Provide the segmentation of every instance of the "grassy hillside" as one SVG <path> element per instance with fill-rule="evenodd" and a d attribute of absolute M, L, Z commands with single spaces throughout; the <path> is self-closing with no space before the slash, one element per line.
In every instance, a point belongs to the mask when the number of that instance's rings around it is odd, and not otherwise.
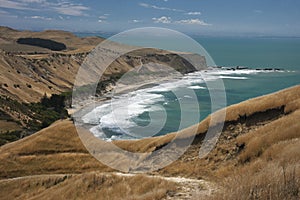
<path fill-rule="evenodd" d="M 74 174 L 63 175 L 41 176 L 30 178 L 26 177 L 16 180 L 8 180 L 0 181 L 0 200 L 13 199 L 37 199 L 35 200 L 44 199 L 56 199 L 60 200 L 71 199 L 84 199 L 88 200 L 99 199 L 103 199 L 118 200 L 122 199 L 129 200 L 158 200 L 164 198 L 169 193 L 173 192 L 176 188 L 176 184 L 159 178 L 152 178 L 141 175 L 133 176 L 118 176 L 92 172 L 94 173 Z"/>
<path fill-rule="evenodd" d="M 300 195 L 299 191 L 300 185 L 300 123 L 300 85 L 279 92 L 256 98 L 226 108 L 227 113 L 225 126 L 216 147 L 206 157 L 199 159 L 198 154 L 203 136 L 206 132 L 210 116 L 198 125 L 198 132 L 194 141 L 185 154 L 172 164 L 154 173 L 164 176 L 178 176 L 209 180 L 216 183 L 219 188 L 215 194 L 209 197 L 216 199 L 298 199 Z M 112 172 L 113 170 L 97 161 L 87 152 L 77 135 L 76 130 L 71 121 L 64 120 L 57 122 L 51 126 L 33 135 L 16 142 L 0 147 L 0 170 L 2 179 L 13 177 L 44 174 L 58 174 L 83 173 L 95 171 L 100 172 Z M 114 142 L 124 149 L 135 152 L 150 152 L 167 143 L 174 137 L 175 133 L 166 136 L 135 141 L 120 141 Z M 189 138 L 189 128 L 180 133 Z"/>
<path fill-rule="evenodd" d="M 13 99 L 23 102 L 37 102 L 45 94 L 57 94 L 71 90 L 79 68 L 89 53 L 100 43 L 104 40 L 103 38 L 93 37 L 80 38 L 69 32 L 52 30 L 40 32 L 20 31 L 0 26 L 0 86 L 0 96 L 8 96 Z M 108 79 L 113 76 L 119 76 L 140 65 L 142 60 L 145 64 L 149 62 L 163 63 L 183 73 L 197 70 L 192 65 L 175 53 L 156 49 L 141 49 L 122 56 L 112 63 L 104 73 L 104 79 Z M 115 55 L 117 53 L 106 49 L 101 49 L 100 52 L 105 52 L 107 57 Z M 65 47 L 59 51 L 51 50 L 51 46 L 59 45 Z M 201 66 L 206 67 L 205 59 L 201 56 L 197 58 L 202 61 Z M 121 48 L 128 46 L 112 43 L 111 46 L 115 45 Z M 85 83 L 89 83 L 90 77 L 84 77 Z M 99 67 L 102 67 L 101 63 L 98 63 Z"/>
<path fill-rule="evenodd" d="M 91 51 L 105 39 L 97 37 L 92 37 L 80 38 L 69 32 L 53 30 L 39 32 L 23 31 L 19 31 L 6 27 L 0 27 L 0 133 L 0 145 L 8 141 L 13 141 L 21 137 L 31 134 L 32 130 L 36 131 L 37 124 L 49 125 L 50 120 L 41 117 L 35 118 L 35 109 L 40 101 L 44 96 L 59 95 L 72 91 L 74 83 L 78 70 Z M 82 82 L 78 84 L 85 90 L 97 82 L 91 82 L 93 74 L 97 79 L 101 78 L 97 90 L 97 96 L 100 96 L 111 90 L 113 85 L 122 75 L 136 67 L 141 65 L 141 61 L 145 63 L 153 62 L 172 66 L 181 73 L 185 73 L 198 70 L 185 60 L 175 53 L 156 49 L 142 49 L 142 50 L 131 52 L 121 57 L 117 54 L 117 58 L 104 72 L 103 77 L 98 77 L 103 67 L 102 62 L 98 64 L 95 73 L 90 73 L 91 68 L 85 69 L 82 74 Z M 105 53 L 106 57 L 115 56 L 116 52 L 102 49 Z M 205 59 L 201 55 L 198 59 L 202 60 L 201 66 L 206 67 Z M 36 106 L 28 106 L 32 103 L 36 103 Z M 50 113 L 52 117 L 55 113 Z M 41 129 L 46 126 L 40 126 Z M 89 96 L 84 98 L 90 98 L 90 94 Z M 57 119 L 56 115 L 53 119 Z"/>

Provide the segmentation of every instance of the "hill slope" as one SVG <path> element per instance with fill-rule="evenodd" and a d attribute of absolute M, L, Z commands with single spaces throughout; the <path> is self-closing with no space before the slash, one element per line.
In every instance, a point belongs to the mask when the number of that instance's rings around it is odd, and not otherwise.
<path fill-rule="evenodd" d="M 198 125 L 198 132 L 194 141 L 185 154 L 172 164 L 154 173 L 164 176 L 180 176 L 196 178 L 201 178 L 218 183 L 220 196 L 218 193 L 210 197 L 218 199 L 245 199 L 249 197 L 261 199 L 269 198 L 276 199 L 288 198 L 295 199 L 299 198 L 300 174 L 300 123 L 300 85 L 279 92 L 256 98 L 228 107 L 225 126 L 216 147 L 206 157 L 199 159 L 198 154 L 203 136 L 206 132 L 210 116 Z M 59 174 L 82 173 L 92 171 L 109 172 L 113 170 L 96 161 L 85 149 L 78 138 L 76 130 L 71 121 L 58 121 L 52 126 L 22 140 L 0 147 L 0 170 L 2 179 L 29 175 L 48 174 Z M 134 152 L 152 152 L 159 147 L 169 142 L 175 134 L 170 134 L 166 136 L 135 141 L 120 141 L 114 142 L 124 149 Z M 183 136 L 189 137 L 189 128 L 182 131 Z M 6 195 L 10 192 L 1 190 L 2 194 Z"/>
<path fill-rule="evenodd" d="M 20 104 L 27 103 L 34 103 L 39 102 L 44 95 L 49 96 L 71 91 L 79 68 L 89 54 L 104 38 L 94 37 L 80 38 L 69 32 L 53 30 L 49 30 L 41 32 L 19 31 L 6 27 L 0 27 L 0 122 L 1 126 L 0 133 L 24 130 L 28 132 L 33 113 L 28 107 Z M 101 94 L 106 92 L 106 85 L 112 84 L 116 81 L 116 77 L 120 77 L 125 73 L 134 68 L 141 65 L 141 61 L 145 63 L 153 62 L 160 63 L 176 68 L 179 72 L 184 73 L 190 72 L 198 70 L 178 54 L 157 49 L 142 49 L 142 50 L 131 52 L 118 58 L 108 67 L 101 78 L 101 81 L 106 81 L 102 90 Z M 92 78 L 88 76 L 83 76 L 83 84 L 93 84 L 88 81 Z M 202 69 L 206 67 L 205 58 L 200 56 L 200 61 Z M 107 49 L 104 49 L 107 57 L 114 56 L 114 52 L 107 53 Z M 62 46 L 65 48 L 59 49 L 55 48 Z M 100 62 L 99 68 L 103 67 Z M 19 42 L 24 40 L 27 42 Z M 56 51 L 50 50 L 54 48 Z"/>

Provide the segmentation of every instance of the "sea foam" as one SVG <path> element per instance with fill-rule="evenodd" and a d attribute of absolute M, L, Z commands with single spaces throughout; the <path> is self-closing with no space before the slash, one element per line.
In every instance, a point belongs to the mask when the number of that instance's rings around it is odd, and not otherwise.
<path fill-rule="evenodd" d="M 164 93 L 180 89 L 198 90 L 203 89 L 207 89 L 205 86 L 205 82 L 220 79 L 244 80 L 248 79 L 247 75 L 262 73 L 268 73 L 276 71 L 247 69 L 228 70 L 224 70 L 211 69 L 213 70 L 202 71 L 186 74 L 182 78 L 159 84 L 159 85 L 149 88 L 142 89 L 118 96 L 112 98 L 112 100 L 104 102 L 104 103 L 82 117 L 83 122 L 88 124 L 95 125 L 95 126 L 89 130 L 97 137 L 105 139 L 109 141 L 119 139 L 136 139 L 127 133 L 133 127 L 137 126 L 133 119 L 146 112 L 153 112 L 160 109 L 159 107 L 155 106 L 158 102 L 162 102 L 161 105 L 168 106 L 168 102 L 165 98 L 163 94 Z M 115 134 L 106 135 L 103 131 L 105 129 L 110 130 L 110 132 L 114 132 Z M 175 98 L 173 101 L 184 98 L 191 98 L 189 95 Z"/>

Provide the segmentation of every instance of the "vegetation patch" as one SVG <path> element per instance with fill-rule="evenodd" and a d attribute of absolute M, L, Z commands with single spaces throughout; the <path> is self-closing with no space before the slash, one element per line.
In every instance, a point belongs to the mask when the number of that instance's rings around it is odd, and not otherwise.
<path fill-rule="evenodd" d="M 66 50 L 66 45 L 62 43 L 47 39 L 35 38 L 19 38 L 17 41 L 18 44 L 22 44 L 34 46 L 45 48 L 55 51 L 59 51 Z"/>
<path fill-rule="evenodd" d="M 32 111 L 33 115 L 33 119 L 30 123 L 30 129 L 36 130 L 36 131 L 46 127 L 53 123 L 55 121 L 59 119 L 64 119 L 68 117 L 68 114 L 66 109 L 65 108 L 65 96 L 61 95 L 54 94 L 49 98 L 45 95 L 41 100 L 40 102 L 27 104 L 28 108 Z"/>
<path fill-rule="evenodd" d="M 6 133 L 1 133 L 0 136 L 0 146 L 6 144 L 6 143 L 16 141 L 20 139 L 21 137 L 22 131 L 10 131 L 12 132 L 7 131 Z"/>
<path fill-rule="evenodd" d="M 0 119 L 21 124 L 23 124 L 23 130 L 18 130 L 2 132 L 0 135 L 0 146 L 6 144 L 6 143 L 15 141 L 25 136 L 29 135 L 46 127 L 47 127 L 54 122 L 60 119 L 66 119 L 68 116 L 67 110 L 65 108 L 66 100 L 70 94 L 68 93 L 64 93 L 60 95 L 54 94 L 50 97 L 44 96 L 40 102 L 34 103 L 21 103 L 8 97 L 0 97 L 0 104 L 5 110 L 9 110 L 11 114 L 12 113 L 16 114 L 19 121 L 16 121 L 4 111 L 0 111 Z"/>

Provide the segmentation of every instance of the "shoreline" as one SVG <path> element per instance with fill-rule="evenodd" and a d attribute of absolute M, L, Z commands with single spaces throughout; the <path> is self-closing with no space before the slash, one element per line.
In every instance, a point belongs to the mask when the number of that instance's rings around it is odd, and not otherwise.
<path fill-rule="evenodd" d="M 99 106 L 103 103 L 109 100 L 111 100 L 112 96 L 118 96 L 126 94 L 137 90 L 151 88 L 167 82 L 181 78 L 185 75 L 179 73 L 177 74 L 172 74 L 168 77 L 164 77 L 158 81 L 150 79 L 146 79 L 146 81 L 139 84 L 130 84 L 132 85 L 119 84 L 118 86 L 114 85 L 111 90 L 107 91 L 106 92 L 103 96 L 99 97 L 89 97 L 88 99 L 81 101 L 80 105 L 71 105 L 75 107 L 76 108 L 73 108 L 67 109 L 69 115 L 73 115 L 79 112 L 86 107 L 90 106 L 91 104 L 95 104 L 95 103 Z"/>
<path fill-rule="evenodd" d="M 114 86 L 112 91 L 108 92 L 104 95 L 99 98 L 93 97 L 83 101 L 78 107 L 78 104 L 75 108 L 68 110 L 69 114 L 75 119 L 76 125 L 82 126 L 90 131 L 90 127 L 91 128 L 96 126 L 100 124 L 87 124 L 83 122 L 82 117 L 89 113 L 98 107 L 109 102 L 114 96 L 122 95 L 141 89 L 151 88 L 159 85 L 165 83 L 172 81 L 181 80 L 179 79 L 183 77 L 187 74 L 179 76 L 175 76 L 173 75 L 165 78 L 158 81 L 154 80 L 149 77 L 142 83 L 130 85 L 125 85 L 123 84 L 118 87 Z M 241 67 L 237 66 L 236 68 L 226 67 L 210 67 L 204 70 L 199 71 L 195 71 L 194 73 L 201 72 L 208 73 L 216 71 L 224 71 L 222 72 L 231 71 L 237 71 L 237 70 L 246 72 L 248 70 L 260 72 L 281 72 L 286 70 L 275 69 L 277 68 L 271 69 L 254 69 L 245 67 Z M 126 140 L 125 138 L 121 140 Z"/>
<path fill-rule="evenodd" d="M 137 90 L 151 88 L 170 81 L 174 81 L 178 80 L 186 75 L 187 74 L 182 74 L 178 72 L 178 74 L 171 74 L 167 77 L 163 77 L 158 81 L 148 77 L 144 82 L 138 84 L 128 85 L 121 84 L 119 88 L 114 85 L 112 91 L 110 91 L 106 92 L 103 96 L 96 98 L 98 97 L 91 97 L 85 100 L 79 105 L 75 105 L 75 108 L 72 108 L 67 110 L 68 112 L 71 116 L 71 118 L 76 126 L 78 126 L 87 130 L 91 133 L 96 137 L 90 130 L 92 128 L 100 124 L 88 124 L 83 122 L 82 117 L 91 112 L 98 107 L 106 103 L 111 100 L 113 96 L 120 96 Z M 136 140 L 133 138 L 131 139 L 122 139 L 122 141 L 125 140 Z M 103 138 L 100 139 L 104 140 L 110 143 L 110 141 Z M 135 139 L 138 140 L 142 138 L 140 138 Z"/>
<path fill-rule="evenodd" d="M 89 97 L 88 99 L 81 101 L 84 102 L 79 104 L 81 105 L 71 105 L 75 107 L 76 108 L 71 108 L 67 109 L 69 115 L 72 115 L 81 110 L 81 109 L 94 103 L 103 102 L 110 100 L 113 95 L 122 95 L 136 90 L 137 89 L 144 89 L 154 87 L 166 82 L 180 78 L 177 73 L 176 75 L 171 75 L 170 77 L 166 77 L 159 81 L 157 81 L 153 80 L 148 82 L 144 82 L 140 84 L 130 85 L 124 85 L 124 84 L 117 87 L 117 91 L 115 93 L 116 86 L 112 86 L 112 90 L 106 90 L 106 92 L 103 96 L 99 97 Z M 206 72 L 214 70 L 226 71 L 247 70 L 254 70 L 258 72 L 263 72 L 261 71 L 270 72 L 282 72 L 287 71 L 286 70 L 278 68 L 253 68 L 241 66 L 232 67 L 220 66 L 216 66 L 212 67 L 208 67 L 207 69 L 199 70 L 190 73 L 201 72 Z M 186 74 L 181 75 L 181 77 L 185 76 Z M 149 78 L 146 80 L 150 80 Z"/>

